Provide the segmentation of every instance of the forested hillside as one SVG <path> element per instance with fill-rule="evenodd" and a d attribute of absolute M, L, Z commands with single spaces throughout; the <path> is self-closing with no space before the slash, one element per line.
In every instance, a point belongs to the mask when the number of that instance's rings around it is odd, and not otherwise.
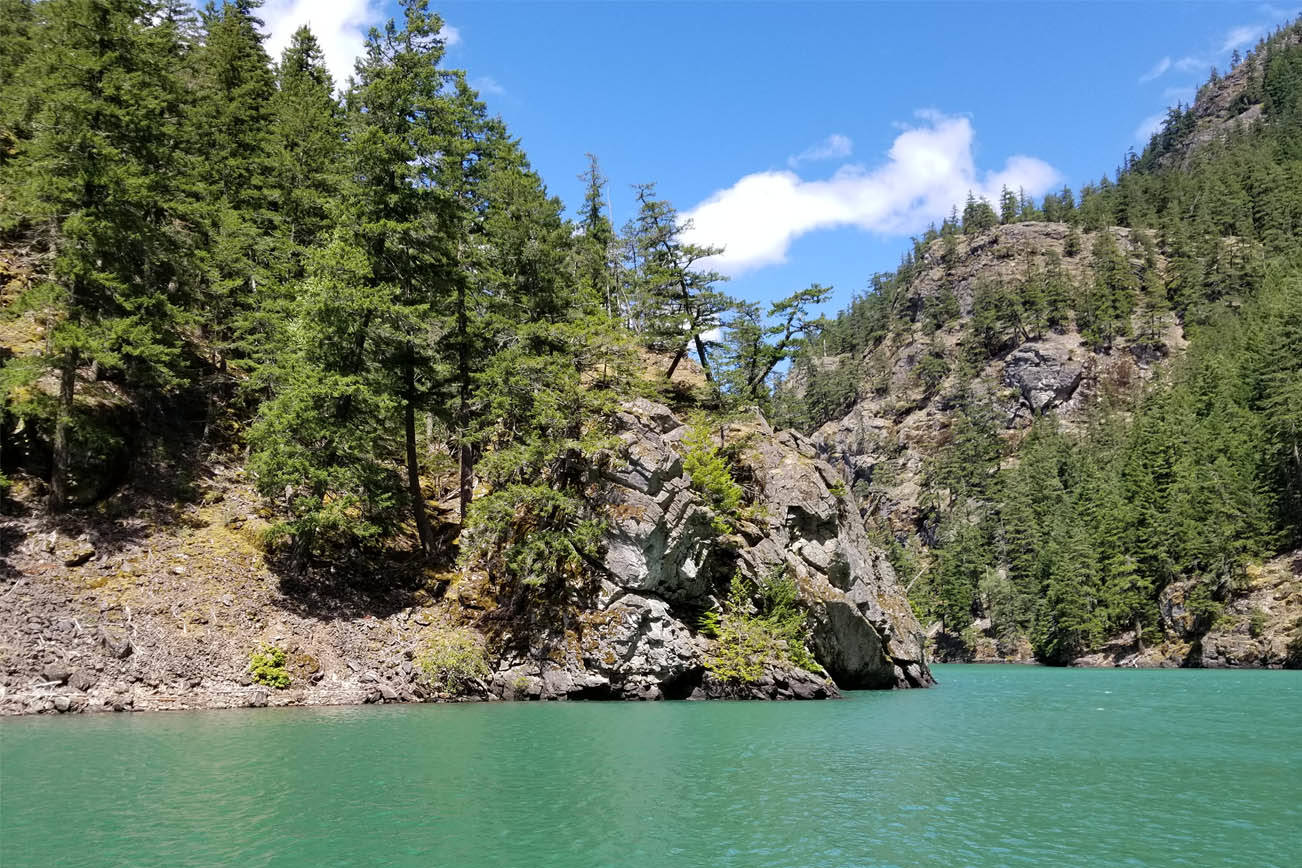
<path fill-rule="evenodd" d="M 856 505 L 806 441 L 775 433 L 753 407 L 767 405 L 775 373 L 806 339 L 810 308 L 828 296 L 817 284 L 765 308 L 728 296 L 672 205 L 646 183 L 631 194 L 637 217 L 617 231 L 597 158 L 576 155 L 587 193 L 567 216 L 500 119 L 492 115 L 461 71 L 444 67 L 443 24 L 423 0 L 403 1 L 401 18 L 372 32 L 348 82 L 333 82 L 311 30 L 299 29 L 280 59 L 268 57 L 255 0 L 206 5 L 146 0 L 3 0 L 0 10 L 0 249 L 4 296 L 0 436 L 6 577 L 13 579 L 0 652 L 15 710 L 122 706 L 126 687 L 107 693 L 110 672 L 143 684 L 137 707 L 163 707 L 205 683 L 201 704 L 254 701 L 247 681 L 301 690 L 285 703 L 457 694 L 655 698 L 665 695 L 828 696 L 843 687 L 926 686 L 920 631 L 884 558 L 865 538 Z M 361 640 L 374 617 L 396 638 L 386 646 Z M 60 707 L 41 690 L 81 684 Z M 314 626 L 323 618 L 343 631 L 328 639 Z"/>
<path fill-rule="evenodd" d="M 372 34 L 349 82 L 332 82 L 312 33 L 304 27 L 274 64 L 263 50 L 256 2 L 227 2 L 193 16 L 185 4 L 8 0 L 4 6 L 3 223 L 6 277 L 5 472 L 42 493 L 53 512 L 97 501 L 120 482 L 104 472 L 141 456 L 142 445 L 172 447 L 198 430 L 203 441 L 245 448 L 260 488 L 284 518 L 277 528 L 299 561 L 359 541 L 388 542 L 405 532 L 428 557 L 441 548 L 427 502 L 455 498 L 452 520 L 485 527 L 477 551 L 490 560 L 510 547 L 499 519 L 523 510 L 570 541 L 554 551 L 545 532 L 504 562 L 522 577 L 556 576 L 584 550 L 577 464 L 602 448 L 602 423 L 616 400 L 673 380 L 689 351 L 716 387 L 706 403 L 759 395 L 773 370 L 800 337 L 806 307 L 824 294 L 812 289 L 774 307 L 782 326 L 717 291 L 721 278 L 697 265 L 710 252 L 684 243 L 675 210 L 647 184 L 637 191 L 638 218 L 619 235 L 607 220 L 605 180 L 591 157 L 587 198 L 571 222 L 499 119 L 491 116 L 461 71 L 442 68 L 441 21 L 421 3 L 406 3 L 404 20 Z M 700 337 L 727 317 L 737 336 L 727 353 L 709 353 Z"/>
<path fill-rule="evenodd" d="M 1302 541 L 1302 26 L 1295 25 L 1264 40 L 1223 77 L 1214 73 L 1193 106 L 1174 107 L 1146 149 L 1096 184 L 1047 196 L 1038 204 L 1007 190 L 997 208 L 975 200 L 916 242 L 896 273 L 874 277 L 872 289 L 822 328 L 797 360 L 780 399 L 788 420 L 810 431 L 840 462 L 910 589 L 916 607 L 953 657 L 1034 655 L 1047 662 L 1070 662 L 1110 643 L 1140 660 L 1146 645 L 1169 642 L 1196 665 L 1207 631 L 1278 632 L 1254 654 L 1258 661 L 1298 656 L 1297 625 L 1277 615 L 1298 609 L 1296 581 L 1263 606 L 1238 606 L 1263 572 L 1256 565 Z M 1265 570 L 1298 573 L 1287 556 Z"/>

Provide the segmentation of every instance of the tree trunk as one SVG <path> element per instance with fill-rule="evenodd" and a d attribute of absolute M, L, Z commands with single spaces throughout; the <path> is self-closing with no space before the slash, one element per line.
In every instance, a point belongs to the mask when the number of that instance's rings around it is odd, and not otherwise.
<path fill-rule="evenodd" d="M 466 288 L 463 281 L 458 281 L 457 306 L 457 328 L 459 335 L 458 360 L 458 379 L 459 401 L 457 416 L 457 428 L 460 439 L 459 448 L 459 517 L 464 527 L 473 496 L 474 460 L 472 447 L 466 440 L 470 421 L 470 396 L 471 384 L 470 377 L 468 321 Z"/>
<path fill-rule="evenodd" d="M 406 394 L 405 399 L 404 419 L 409 492 L 421 547 L 426 556 L 433 554 L 434 545 L 433 536 L 426 510 L 420 479 L 420 472 L 416 441 L 415 414 L 415 384 L 414 365 L 409 358 L 404 364 L 404 373 Z"/>
<path fill-rule="evenodd" d="M 699 334 L 695 334 L 693 338 L 701 365 L 707 382 L 713 382 L 711 371 L 708 363 L 706 351 L 704 344 Z"/>
<path fill-rule="evenodd" d="M 686 351 L 686 346 L 684 345 L 676 353 L 665 375 L 666 379 L 671 379 L 678 365 L 684 356 Z"/>
<path fill-rule="evenodd" d="M 69 431 L 74 404 L 79 353 L 75 348 L 67 352 L 61 365 L 59 398 L 57 406 L 48 507 L 53 511 L 61 511 L 67 505 L 67 474 L 69 463 Z"/>

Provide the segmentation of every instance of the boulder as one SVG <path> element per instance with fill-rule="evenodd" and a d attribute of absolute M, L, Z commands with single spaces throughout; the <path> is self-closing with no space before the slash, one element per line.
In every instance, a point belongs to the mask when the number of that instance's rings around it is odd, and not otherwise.
<path fill-rule="evenodd" d="M 667 601 L 628 592 L 614 600 L 601 612 L 588 619 L 582 660 L 585 671 L 596 675 L 616 695 L 638 699 L 686 696 L 699 681 L 704 668 L 704 657 L 707 643 L 673 615 Z"/>
<path fill-rule="evenodd" d="M 99 638 L 105 649 L 109 654 L 120 659 L 124 659 L 132 654 L 133 648 L 132 640 L 123 628 L 103 624 L 99 630 Z"/>
<path fill-rule="evenodd" d="M 53 662 L 45 665 L 42 670 L 42 676 L 45 681 L 62 685 L 68 682 L 72 674 L 72 670 L 67 664 L 60 662 Z"/>
<path fill-rule="evenodd" d="M 93 671 L 83 668 L 79 668 L 71 673 L 67 683 L 75 690 L 83 691 L 89 691 L 98 681 L 98 677 Z"/>
<path fill-rule="evenodd" d="M 1041 415 L 1053 407 L 1063 404 L 1071 398 L 1080 384 L 1083 376 L 1083 367 L 1080 362 L 1057 358 L 1035 343 L 1026 343 L 1011 352 L 1004 361 L 1003 382 L 1019 392 L 1023 401 L 1035 415 Z"/>

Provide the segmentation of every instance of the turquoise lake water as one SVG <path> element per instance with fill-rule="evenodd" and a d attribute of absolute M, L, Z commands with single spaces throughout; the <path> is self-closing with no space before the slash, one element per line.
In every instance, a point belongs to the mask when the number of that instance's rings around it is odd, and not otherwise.
<path fill-rule="evenodd" d="M 1070 670 L 1009 666 L 936 666 L 937 689 L 853 694 L 845 701 L 813 703 L 597 703 L 434 705 L 28 718 L 0 720 L 0 866 L 688 866 L 1302 865 L 1302 672 Z"/>

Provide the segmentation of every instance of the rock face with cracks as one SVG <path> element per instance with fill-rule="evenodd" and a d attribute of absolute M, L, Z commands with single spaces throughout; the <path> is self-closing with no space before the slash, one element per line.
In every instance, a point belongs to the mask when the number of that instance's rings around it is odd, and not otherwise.
<path fill-rule="evenodd" d="M 749 520 L 739 520 L 735 534 L 719 535 L 712 511 L 683 470 L 684 424 L 665 407 L 644 399 L 627 403 L 618 417 L 621 446 L 612 464 L 593 474 L 609 521 L 603 560 L 605 576 L 595 607 L 580 616 L 583 627 L 575 644 L 538 662 L 507 660 L 493 679 L 491 689 L 502 696 L 548 698 L 824 698 L 846 689 L 928 686 L 934 682 L 924 660 L 922 632 L 883 553 L 869 543 L 857 506 L 832 467 L 819 459 L 811 443 L 793 432 L 774 432 L 761 417 L 725 428 L 721 438 L 739 446 L 738 476 L 754 495 Z M 812 653 L 827 675 L 773 662 L 754 683 L 720 682 L 706 667 L 714 643 L 694 627 L 702 613 L 716 606 L 737 571 L 760 585 L 783 573 L 793 578 L 807 616 Z"/>

